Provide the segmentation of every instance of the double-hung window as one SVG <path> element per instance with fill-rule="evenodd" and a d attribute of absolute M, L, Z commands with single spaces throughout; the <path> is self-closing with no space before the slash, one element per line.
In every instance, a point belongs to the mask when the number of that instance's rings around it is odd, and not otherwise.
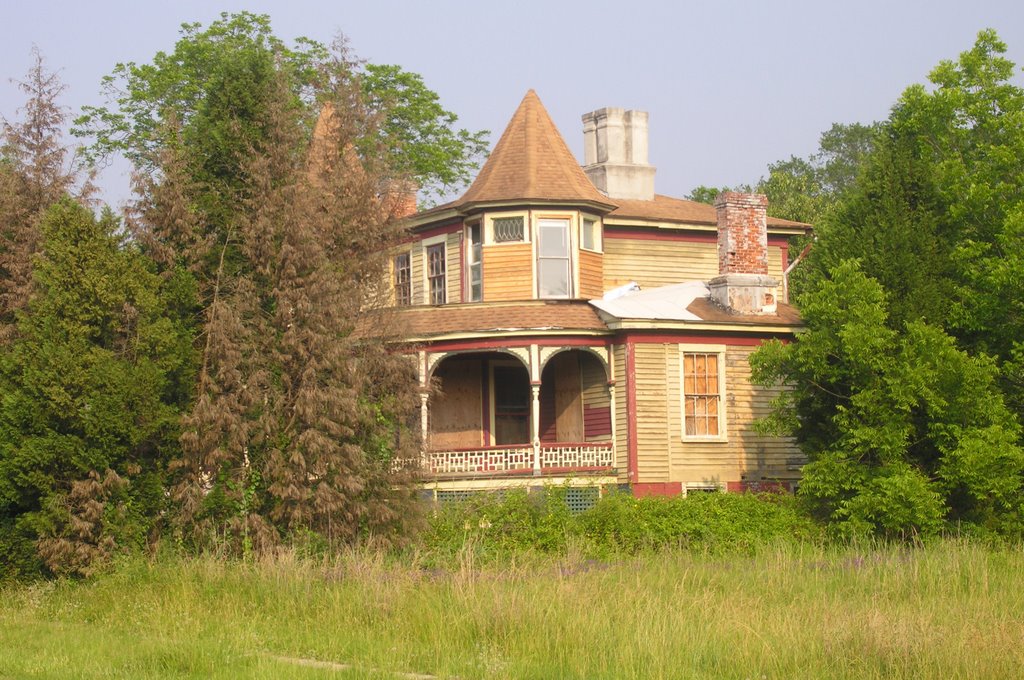
<path fill-rule="evenodd" d="M 572 293 L 570 260 L 569 219 L 540 219 L 537 223 L 538 242 L 537 247 L 538 292 L 540 298 L 569 298 Z"/>
<path fill-rule="evenodd" d="M 394 287 L 395 301 L 396 305 L 403 306 L 411 304 L 411 276 L 410 253 L 406 252 L 395 256 L 393 263 L 394 279 Z"/>
<path fill-rule="evenodd" d="M 468 226 L 468 236 L 469 246 L 467 254 L 468 295 L 466 299 L 470 301 L 482 301 L 482 240 L 481 225 L 478 223 Z"/>
<path fill-rule="evenodd" d="M 717 351 L 690 351 L 683 349 L 682 355 L 683 438 L 708 438 L 721 439 L 725 438 L 725 426 L 723 401 L 724 383 L 724 353 Z"/>
<path fill-rule="evenodd" d="M 446 303 L 446 243 L 440 243 L 426 247 L 428 291 L 429 304 L 437 305 Z"/>

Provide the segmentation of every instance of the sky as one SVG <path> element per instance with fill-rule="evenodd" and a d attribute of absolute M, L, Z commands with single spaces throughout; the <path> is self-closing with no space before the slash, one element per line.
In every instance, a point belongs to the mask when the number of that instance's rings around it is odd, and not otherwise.
<path fill-rule="evenodd" d="M 419 74 L 466 129 L 489 129 L 495 142 L 527 90 L 535 89 L 573 152 L 582 161 L 582 113 L 609 106 L 650 112 L 650 162 L 657 167 L 656 192 L 681 197 L 698 185 L 722 186 L 757 182 L 771 162 L 815 152 L 820 134 L 834 124 L 882 120 L 908 84 L 925 82 L 933 66 L 970 48 L 979 30 L 993 27 L 1008 46 L 1008 58 L 1024 65 L 1024 3 L 1019 0 L 859 0 L 851 3 L 822 0 L 712 2 L 629 0 L 624 2 L 543 0 L 483 1 L 311 0 L 230 2 L 133 0 L 11 1 L 4 10 L 0 33 L 0 115 L 15 121 L 24 96 L 7 78 L 22 78 L 30 66 L 32 45 L 38 46 L 51 70 L 58 70 L 68 89 L 62 101 L 74 115 L 84 105 L 104 105 L 99 82 L 119 62 L 149 63 L 157 51 L 172 51 L 183 22 L 211 23 L 222 12 L 248 11 L 270 15 L 276 35 L 288 42 L 301 35 L 324 42 L 344 33 L 357 56 L 374 63 L 392 63 Z M 102 198 L 116 207 L 130 197 L 127 163 L 115 163 L 100 176 Z"/>

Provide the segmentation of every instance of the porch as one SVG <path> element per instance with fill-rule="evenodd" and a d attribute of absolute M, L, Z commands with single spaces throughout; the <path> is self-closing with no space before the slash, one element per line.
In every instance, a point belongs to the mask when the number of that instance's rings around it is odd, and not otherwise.
<path fill-rule="evenodd" d="M 420 469 L 435 479 L 506 477 L 563 477 L 567 475 L 612 476 L 616 465 L 613 428 L 614 389 L 604 357 L 588 349 L 530 347 L 516 353 L 515 348 L 506 350 L 450 352 L 435 359 L 424 391 L 422 432 L 426 432 Z"/>

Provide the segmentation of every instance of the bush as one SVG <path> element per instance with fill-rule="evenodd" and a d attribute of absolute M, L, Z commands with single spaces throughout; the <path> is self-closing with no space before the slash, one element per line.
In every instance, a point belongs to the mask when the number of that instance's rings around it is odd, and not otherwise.
<path fill-rule="evenodd" d="M 782 542 L 818 541 L 822 532 L 791 496 L 776 494 L 695 494 L 690 496 L 636 498 L 626 493 L 612 493 L 600 499 L 593 508 L 574 516 L 565 503 L 566 487 L 550 487 L 538 492 L 515 490 L 489 494 L 480 493 L 461 503 L 436 508 L 424 539 L 425 548 L 439 558 L 454 556 L 468 549 L 483 558 L 534 551 L 556 553 L 577 550 L 588 556 L 607 556 L 670 548 L 707 552 L 749 552 Z"/>

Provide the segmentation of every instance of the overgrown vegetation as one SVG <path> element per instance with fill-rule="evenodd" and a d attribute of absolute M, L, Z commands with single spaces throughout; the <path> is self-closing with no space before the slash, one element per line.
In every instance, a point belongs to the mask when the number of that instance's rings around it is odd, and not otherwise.
<path fill-rule="evenodd" d="M 552 486 L 540 491 L 511 490 L 498 494 L 479 494 L 463 502 L 440 506 L 433 515 L 422 544 L 427 553 L 442 561 L 470 551 L 479 560 L 507 559 L 531 552 L 566 554 L 573 552 L 594 557 L 621 556 L 670 549 L 684 549 L 700 554 L 755 552 L 782 544 L 817 543 L 821 531 L 798 506 L 795 497 L 782 494 L 695 494 L 688 496 L 636 498 L 627 493 L 612 492 L 583 513 L 573 514 L 564 500 L 569 487 Z"/>
<path fill-rule="evenodd" d="M 1011 81 L 1016 71 L 994 31 L 981 32 L 974 47 L 955 61 L 944 61 L 931 73 L 931 89 L 918 85 L 908 88 L 855 164 L 855 181 L 834 195 L 818 226 L 818 237 L 795 288 L 807 331 L 791 344 L 768 343 L 752 359 L 756 378 L 767 385 L 781 380 L 794 388 L 784 393 L 769 424 L 775 431 L 795 434 L 811 462 L 804 468 L 800 494 L 810 500 L 816 515 L 842 534 L 931 535 L 955 525 L 962 530 L 1020 536 L 1024 529 L 1024 458 L 1019 421 L 1024 410 L 1024 382 L 1020 381 L 1024 311 L 1022 216 L 1024 212 L 1024 90 Z"/>
<path fill-rule="evenodd" d="M 379 677 L 402 673 L 465 678 L 761 678 L 1013 678 L 1024 663 L 1024 631 L 1019 624 L 1024 597 L 1019 585 L 1024 558 L 1019 550 L 988 549 L 951 540 L 922 549 L 882 547 L 841 550 L 790 546 L 744 555 L 703 556 L 675 550 L 607 560 L 587 560 L 572 556 L 540 557 L 478 568 L 468 558 L 442 569 L 410 559 L 396 564 L 375 552 L 345 552 L 320 560 L 298 560 L 291 552 L 247 562 L 203 558 L 123 561 L 114 572 L 83 582 L 54 582 L 0 589 L 0 675 L 96 678 Z"/>

